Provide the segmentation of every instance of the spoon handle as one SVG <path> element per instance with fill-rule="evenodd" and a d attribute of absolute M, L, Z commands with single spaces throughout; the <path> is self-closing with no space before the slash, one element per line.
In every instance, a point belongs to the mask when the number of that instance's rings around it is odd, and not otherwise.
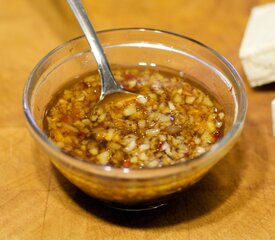
<path fill-rule="evenodd" d="M 67 0 L 67 1 L 73 12 L 77 20 L 83 31 L 90 46 L 93 54 L 98 65 L 99 73 L 101 77 L 101 83 L 102 87 L 101 92 L 101 98 L 110 93 L 113 92 L 121 91 L 121 88 L 115 80 L 111 71 L 110 66 L 94 29 L 90 21 L 82 3 L 81 0 Z"/>

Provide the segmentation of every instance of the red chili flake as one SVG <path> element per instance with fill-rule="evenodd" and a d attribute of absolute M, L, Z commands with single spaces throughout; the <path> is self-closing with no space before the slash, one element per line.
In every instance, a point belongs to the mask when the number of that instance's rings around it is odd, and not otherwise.
<path fill-rule="evenodd" d="M 68 123 L 69 118 L 68 115 L 63 114 L 60 119 L 61 122 Z"/>
<path fill-rule="evenodd" d="M 91 87 L 91 84 L 86 82 L 83 82 L 83 89 L 87 89 L 87 88 Z"/>
<path fill-rule="evenodd" d="M 195 142 L 193 140 L 189 140 L 185 143 L 189 146 L 187 147 L 191 147 L 195 145 Z"/>
<path fill-rule="evenodd" d="M 127 159 L 123 161 L 123 167 L 125 168 L 129 168 L 131 165 L 130 159 Z"/>
<path fill-rule="evenodd" d="M 159 142 L 156 146 L 156 148 L 155 152 L 157 152 L 161 151 L 162 146 L 164 143 L 163 142 Z"/>
<path fill-rule="evenodd" d="M 204 113 L 205 114 L 201 114 L 201 119 L 205 119 L 209 116 L 208 115 Z"/>
<path fill-rule="evenodd" d="M 132 74 L 125 74 L 124 77 L 125 80 L 131 80 L 136 77 Z"/>
<path fill-rule="evenodd" d="M 189 158 L 191 153 L 189 151 L 185 153 L 184 156 L 185 158 Z"/>
<path fill-rule="evenodd" d="M 108 165 L 113 166 L 114 166 L 114 162 L 112 158 L 111 157 L 108 161 Z"/>
<path fill-rule="evenodd" d="M 76 121 L 81 119 L 81 114 L 79 110 L 73 107 L 71 111 L 71 114 L 73 118 L 73 121 Z"/>
<path fill-rule="evenodd" d="M 212 135 L 213 138 L 215 142 L 219 140 L 221 136 L 222 132 L 220 130 L 216 130 Z"/>
<path fill-rule="evenodd" d="M 65 137 L 69 135 L 70 134 L 66 131 L 62 133 L 63 135 L 63 137 Z"/>
<path fill-rule="evenodd" d="M 83 132 L 79 132 L 77 135 L 80 140 L 83 140 L 85 138 L 86 134 Z"/>

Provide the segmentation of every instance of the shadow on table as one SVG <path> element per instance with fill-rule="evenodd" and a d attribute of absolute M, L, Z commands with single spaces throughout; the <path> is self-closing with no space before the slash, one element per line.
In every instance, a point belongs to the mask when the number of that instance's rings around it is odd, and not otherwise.
<path fill-rule="evenodd" d="M 229 154 L 220 162 L 197 184 L 181 193 L 180 196 L 168 202 L 166 206 L 154 210 L 139 212 L 126 212 L 113 209 L 103 205 L 99 202 L 86 195 L 71 184 L 55 169 L 53 171 L 58 183 L 63 190 L 79 205 L 86 211 L 104 220 L 114 224 L 132 228 L 141 228 L 162 227 L 181 223 L 199 219 L 207 214 L 207 222 L 210 223 L 219 220 L 246 205 L 250 198 L 252 198 L 263 182 L 268 163 L 265 145 L 261 143 L 264 141 L 251 121 L 249 129 L 254 128 L 253 132 L 249 131 L 245 127 L 241 142 L 235 146 Z M 246 197 L 237 197 L 241 195 L 243 190 L 247 193 Z M 230 207 L 225 203 L 230 197 Z M 255 139 L 252 145 L 248 139 Z M 201 220 L 201 224 L 205 224 L 205 220 Z M 254 191 L 245 191 L 252 188 Z M 189 227 L 193 227 L 191 223 Z"/>

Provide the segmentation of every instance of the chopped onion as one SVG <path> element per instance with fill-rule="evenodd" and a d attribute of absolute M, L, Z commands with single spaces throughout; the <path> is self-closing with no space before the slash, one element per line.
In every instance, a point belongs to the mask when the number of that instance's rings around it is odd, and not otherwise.
<path fill-rule="evenodd" d="M 135 113 L 136 113 L 136 105 L 135 104 L 131 104 L 125 108 L 123 112 L 124 117 L 125 116 L 129 116 Z"/>

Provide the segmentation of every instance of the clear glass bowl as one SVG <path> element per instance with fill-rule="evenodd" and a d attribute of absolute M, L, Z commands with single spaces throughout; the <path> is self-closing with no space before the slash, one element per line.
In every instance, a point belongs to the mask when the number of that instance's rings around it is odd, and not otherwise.
<path fill-rule="evenodd" d="M 98 33 L 111 66 L 148 66 L 152 67 L 159 66 L 171 69 L 179 74 L 184 73 L 196 79 L 196 83 L 205 89 L 220 102 L 224 109 L 226 115 L 225 124 L 225 135 L 207 152 L 196 158 L 173 166 L 151 169 L 127 169 L 96 165 L 70 156 L 63 152 L 49 140 L 43 130 L 43 119 L 46 107 L 56 93 L 68 81 L 98 68 L 96 64 L 84 37 L 79 37 L 63 44 L 52 51 L 40 61 L 31 74 L 25 86 L 23 100 L 25 114 L 30 131 L 35 140 L 42 148 L 45 154 L 67 179 L 88 194 L 118 208 L 132 210 L 138 210 L 152 208 L 158 206 L 182 190 L 198 181 L 203 175 L 229 151 L 236 142 L 242 130 L 247 108 L 247 102 L 245 90 L 242 80 L 232 65 L 223 57 L 215 51 L 193 39 L 169 32 L 151 29 L 119 29 L 103 31 Z"/>

